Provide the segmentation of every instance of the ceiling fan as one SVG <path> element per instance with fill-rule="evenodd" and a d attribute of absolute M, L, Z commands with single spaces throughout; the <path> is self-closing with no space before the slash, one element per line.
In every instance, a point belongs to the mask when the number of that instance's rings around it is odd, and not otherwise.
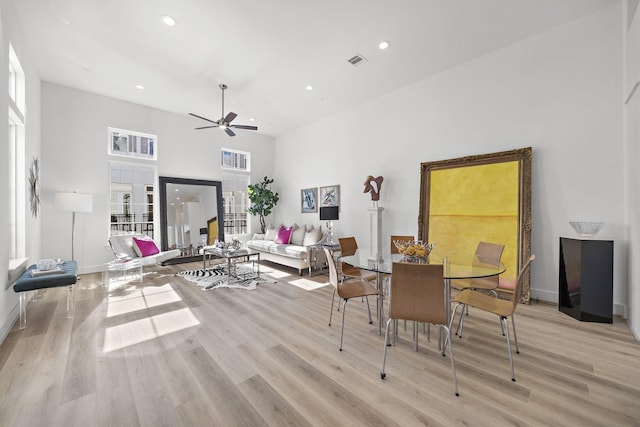
<path fill-rule="evenodd" d="M 224 112 L 224 91 L 228 88 L 226 84 L 220 84 L 219 86 L 222 91 L 222 115 L 220 119 L 215 121 L 206 118 L 192 113 L 188 114 L 192 116 L 214 124 L 195 128 L 196 130 L 212 128 L 218 127 L 226 132 L 231 137 L 235 136 L 235 134 L 231 128 L 250 130 L 258 130 L 257 126 L 243 125 L 238 125 L 230 124 L 237 116 L 237 114 L 233 112 L 229 112 L 225 117 Z"/>

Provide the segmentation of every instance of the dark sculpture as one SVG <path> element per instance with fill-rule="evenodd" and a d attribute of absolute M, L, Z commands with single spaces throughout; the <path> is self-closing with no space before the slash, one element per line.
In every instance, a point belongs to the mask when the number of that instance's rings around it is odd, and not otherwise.
<path fill-rule="evenodd" d="M 379 201 L 380 197 L 380 193 L 383 180 L 383 177 L 381 176 L 375 178 L 370 175 L 366 178 L 364 185 L 365 187 L 363 193 L 371 192 L 371 200 L 375 202 Z"/>

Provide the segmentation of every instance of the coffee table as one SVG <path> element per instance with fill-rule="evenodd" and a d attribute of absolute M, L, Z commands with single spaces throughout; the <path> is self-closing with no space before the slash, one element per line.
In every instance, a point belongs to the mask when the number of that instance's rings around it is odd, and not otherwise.
<path fill-rule="evenodd" d="M 237 269 L 237 264 L 250 261 L 253 262 L 252 274 L 256 274 L 258 279 L 260 276 L 260 252 L 249 249 L 242 249 L 236 250 L 224 249 L 212 246 L 202 248 L 203 258 L 203 269 L 206 269 L 207 255 L 212 256 L 215 258 L 224 259 L 227 261 L 227 284 L 229 285 L 232 278 L 247 278 L 245 273 L 238 274 Z M 252 260 L 253 257 L 257 258 Z"/>

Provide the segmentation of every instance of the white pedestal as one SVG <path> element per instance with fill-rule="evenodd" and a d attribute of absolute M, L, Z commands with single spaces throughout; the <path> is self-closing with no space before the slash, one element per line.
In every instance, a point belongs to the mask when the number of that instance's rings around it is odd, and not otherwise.
<path fill-rule="evenodd" d="M 371 207 L 367 209 L 370 219 L 370 253 L 369 258 L 377 262 L 381 261 L 382 251 L 382 214 L 384 207 Z"/>

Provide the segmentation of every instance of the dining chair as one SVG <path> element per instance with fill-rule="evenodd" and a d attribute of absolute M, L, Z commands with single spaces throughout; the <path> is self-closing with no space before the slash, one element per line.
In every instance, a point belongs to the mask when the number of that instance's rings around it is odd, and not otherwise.
<path fill-rule="evenodd" d="M 440 330 L 446 332 L 445 339 L 445 345 L 441 345 L 442 356 L 445 356 L 446 344 L 449 348 L 455 395 L 459 397 L 453 349 L 451 341 L 450 327 L 447 312 L 449 301 L 447 301 L 444 278 L 444 264 L 422 264 L 398 262 L 392 264 L 391 289 L 389 307 L 389 318 L 386 323 L 384 350 L 381 375 L 381 380 L 386 378 L 385 366 L 387 357 L 389 338 L 389 329 L 392 321 L 400 319 L 414 321 L 415 325 L 420 322 L 440 325 Z M 417 340 L 417 334 L 414 334 L 415 344 L 415 350 L 418 351 Z"/>
<path fill-rule="evenodd" d="M 515 381 L 515 377 L 513 363 L 510 337 L 509 332 L 508 318 L 511 317 L 511 321 L 516 349 L 516 353 L 519 353 L 518 343 L 514 317 L 514 313 L 522 294 L 523 285 L 525 273 L 535 258 L 535 255 L 531 255 L 520 271 L 517 278 L 515 289 L 509 300 L 500 299 L 472 289 L 466 289 L 462 291 L 453 298 L 451 302 L 455 304 L 451 318 L 452 323 L 459 306 L 467 307 L 470 306 L 499 316 L 502 332 L 506 337 L 509 360 L 511 371 L 512 381 Z M 464 321 L 464 316 L 461 317 L 457 330 L 457 335 L 462 339 L 462 332 Z"/>
<path fill-rule="evenodd" d="M 451 281 L 451 287 L 458 290 L 470 289 L 488 291 L 497 297 L 496 289 L 499 287 L 499 275 L 489 277 L 469 279 L 460 279 Z M 505 247 L 505 245 L 480 241 L 478 244 L 475 251 L 475 257 L 474 262 L 493 265 L 499 265 L 501 261 L 501 257 Z"/>
<path fill-rule="evenodd" d="M 336 293 L 342 300 L 342 319 L 340 343 L 339 351 L 343 350 L 343 341 L 345 317 L 346 305 L 349 299 L 356 297 L 365 297 L 367 305 L 369 325 L 373 323 L 368 298 L 369 295 L 378 296 L 379 292 L 374 285 L 367 281 L 361 280 L 353 280 L 349 281 L 349 278 L 342 277 L 339 281 L 337 270 L 334 259 L 329 249 L 323 247 L 329 268 L 329 280 L 333 288 L 332 298 L 329 322 L 329 326 L 331 326 L 334 302 Z"/>
<path fill-rule="evenodd" d="M 378 278 L 376 272 L 364 270 L 343 262 L 341 262 L 341 272 L 343 277 L 354 278 L 366 281 L 374 281 Z M 355 254 L 358 248 L 358 246 L 355 237 L 338 238 L 340 248 L 341 256 L 350 256 Z"/>

